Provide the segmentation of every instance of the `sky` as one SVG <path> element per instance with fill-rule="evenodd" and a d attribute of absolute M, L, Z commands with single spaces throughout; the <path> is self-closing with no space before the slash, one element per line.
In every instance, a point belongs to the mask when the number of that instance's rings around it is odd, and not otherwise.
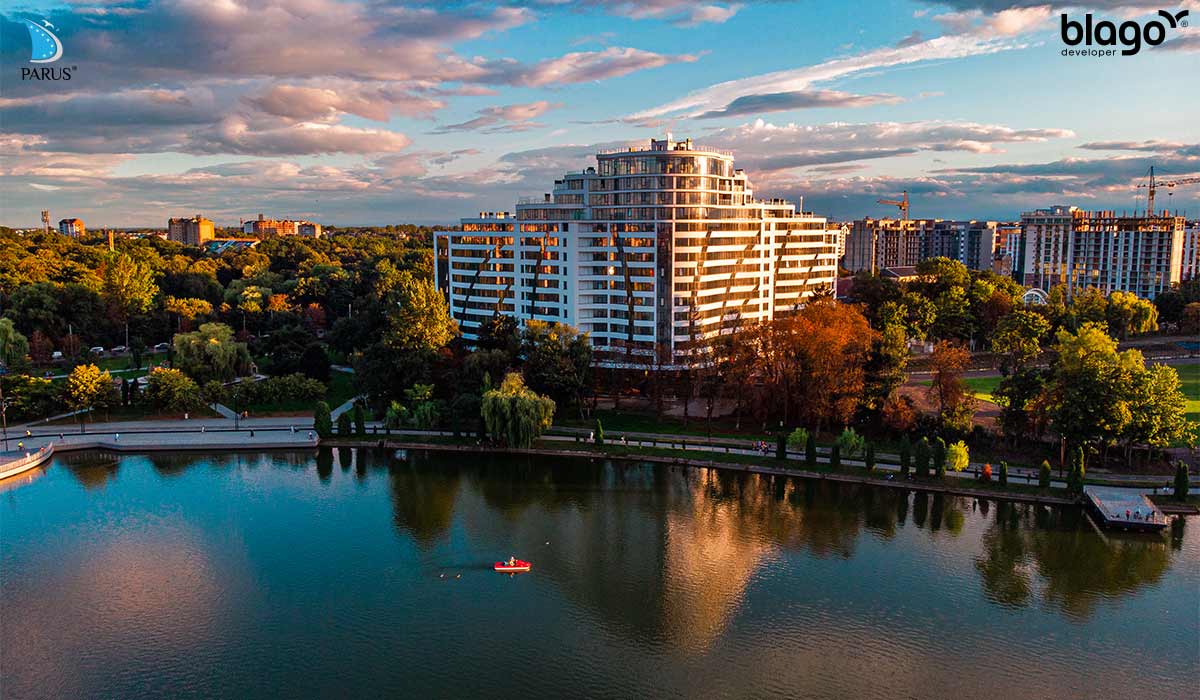
<path fill-rule="evenodd" d="M 1023 211 L 1058 204 L 1123 211 L 1145 206 L 1142 183 L 1151 164 L 1163 179 L 1200 175 L 1200 27 L 1166 28 L 1164 41 L 1130 56 L 1064 57 L 1060 15 L 1147 23 L 1163 8 L 1200 18 L 1200 0 L 1135 0 L 1064 6 L 1036 0 L 954 0 L 893 2 L 618 0 L 414 3 L 379 0 L 116 0 L 18 3 L 0 8 L 0 225 L 34 227 L 46 208 L 54 219 L 79 216 L 90 227 L 165 226 L 167 217 L 202 214 L 225 226 L 256 216 L 304 218 L 328 225 L 448 224 L 481 211 L 513 210 L 516 198 L 549 192 L 556 177 L 593 165 L 596 150 L 641 144 L 667 133 L 733 153 L 760 197 L 785 197 L 834 220 L 896 215 L 896 208 L 876 202 L 910 192 L 913 216 L 1013 220 Z M 64 47 L 55 63 L 33 64 L 25 19 L 48 23 Z M 1200 185 L 1183 185 L 1158 194 L 1159 204 L 1200 219 Z M 70 80 L 22 80 L 24 68 L 70 69 Z"/>

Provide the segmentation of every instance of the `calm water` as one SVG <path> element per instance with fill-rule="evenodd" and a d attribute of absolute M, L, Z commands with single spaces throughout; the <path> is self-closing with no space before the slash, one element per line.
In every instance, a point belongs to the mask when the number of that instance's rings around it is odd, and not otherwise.
<path fill-rule="evenodd" d="M 752 476 L 567 460 L 416 454 L 401 462 L 386 454 L 344 451 L 319 457 L 291 455 L 69 457 L 35 478 L 0 491 L 0 694 L 5 698 L 274 697 L 662 697 L 801 696 L 831 698 L 1186 698 L 1200 693 L 1200 520 L 1157 538 L 1101 538 L 1077 512 Z M 511 578 L 489 571 L 490 561 L 511 554 L 534 561 L 534 573 Z"/>

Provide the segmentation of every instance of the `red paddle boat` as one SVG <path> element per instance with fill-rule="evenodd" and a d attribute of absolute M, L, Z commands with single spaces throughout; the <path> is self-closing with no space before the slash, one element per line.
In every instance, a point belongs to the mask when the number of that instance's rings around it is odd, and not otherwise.
<path fill-rule="evenodd" d="M 529 572 L 532 566 L 530 562 L 519 560 L 511 556 L 507 561 L 498 561 L 494 563 L 494 570 L 498 572 L 507 573 L 518 573 Z"/>

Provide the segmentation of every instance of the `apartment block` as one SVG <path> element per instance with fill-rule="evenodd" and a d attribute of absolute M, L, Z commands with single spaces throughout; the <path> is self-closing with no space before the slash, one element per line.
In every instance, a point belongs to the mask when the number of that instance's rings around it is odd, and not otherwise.
<path fill-rule="evenodd" d="M 548 194 L 518 201 L 515 213 L 487 212 L 461 221 L 461 230 L 435 234 L 435 276 L 467 340 L 475 340 L 479 326 L 497 313 L 514 315 L 522 325 L 532 319 L 566 323 L 588 333 L 601 361 L 616 365 L 678 366 L 693 361 L 703 339 L 734 331 L 755 322 L 782 317 L 802 307 L 815 293 L 833 290 L 842 228 L 780 199 L 756 199 L 746 173 L 734 167 L 733 154 L 668 138 L 644 146 L 598 153 L 596 166 L 565 174 Z"/>
<path fill-rule="evenodd" d="M 169 218 L 167 239 L 188 245 L 199 246 L 204 245 L 214 238 L 214 225 L 212 221 L 198 214 L 191 218 Z"/>
<path fill-rule="evenodd" d="M 78 238 L 86 235 L 86 229 L 83 220 L 76 218 L 66 218 L 59 221 L 58 227 L 60 234 L 74 238 Z"/>

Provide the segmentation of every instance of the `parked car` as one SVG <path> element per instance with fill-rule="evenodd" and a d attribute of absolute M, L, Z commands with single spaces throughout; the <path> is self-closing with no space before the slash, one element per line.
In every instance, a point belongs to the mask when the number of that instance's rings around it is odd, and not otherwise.
<path fill-rule="evenodd" d="M 90 347 L 89 352 L 96 355 L 100 355 L 104 354 L 105 350 L 102 346 L 95 346 L 91 348 Z"/>
<path fill-rule="evenodd" d="M 53 351 L 51 358 L 53 360 L 59 360 L 63 359 L 63 353 L 60 351 Z"/>
<path fill-rule="evenodd" d="M 123 345 L 118 345 L 110 349 L 111 354 L 122 354 L 128 351 L 127 347 Z"/>
<path fill-rule="evenodd" d="M 165 352 L 170 348 L 170 344 L 166 342 L 161 342 L 153 346 L 153 350 L 156 352 Z"/>

